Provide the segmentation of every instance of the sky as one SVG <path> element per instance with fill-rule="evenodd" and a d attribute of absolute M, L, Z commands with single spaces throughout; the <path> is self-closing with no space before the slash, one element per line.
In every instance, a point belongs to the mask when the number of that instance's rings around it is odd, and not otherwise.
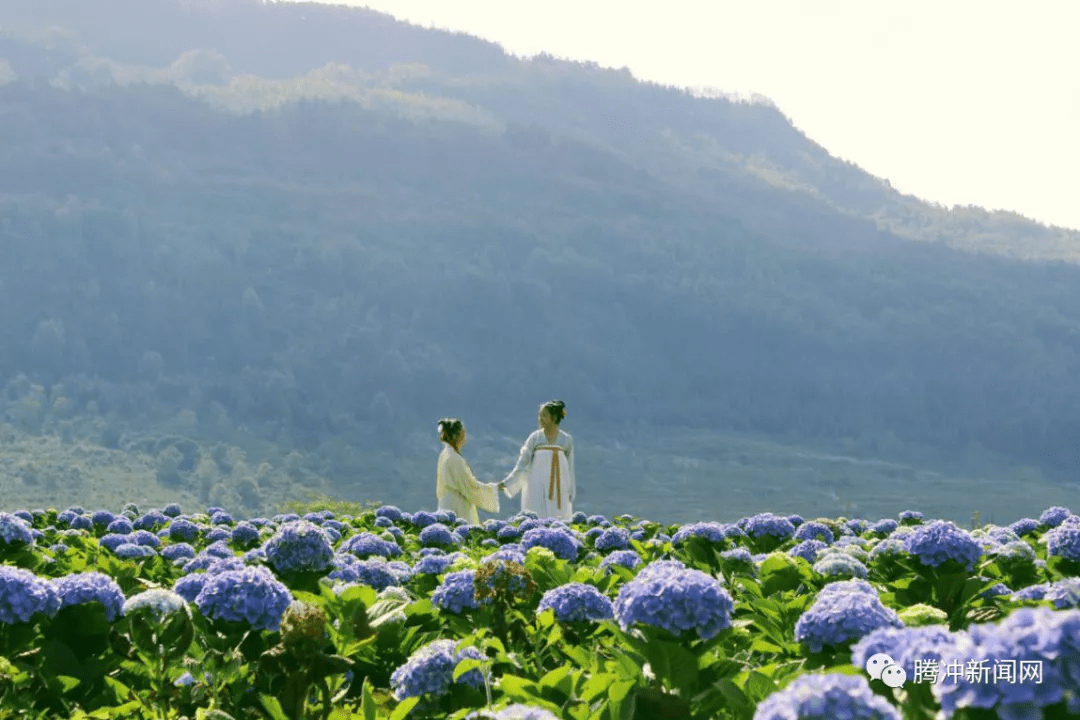
<path fill-rule="evenodd" d="M 630 70 L 638 79 L 689 88 L 707 88 L 746 96 L 766 95 L 800 130 L 831 153 L 889 181 L 896 190 L 947 206 L 966 205 L 1015 212 L 1045 224 L 1080 229 L 1080 0 L 562 0 L 337 0 L 336 4 L 365 6 L 421 26 L 460 31 L 499 43 L 508 53 L 525 57 L 541 53 Z"/>

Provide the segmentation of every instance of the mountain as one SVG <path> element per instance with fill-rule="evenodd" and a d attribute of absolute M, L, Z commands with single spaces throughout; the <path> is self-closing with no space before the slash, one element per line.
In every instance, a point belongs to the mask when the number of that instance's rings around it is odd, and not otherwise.
<path fill-rule="evenodd" d="M 976 208 L 945 209 L 900 193 L 806 138 L 773 104 L 702 96 L 635 80 L 629 73 L 545 56 L 520 60 L 477 38 L 407 25 L 372 11 L 329 6 L 169 0 L 7 0 L 0 9 L 0 330 L 7 419 L 32 432 L 91 415 L 142 428 L 191 416 L 188 434 L 211 440 L 224 428 L 243 428 L 289 451 L 310 455 L 336 487 L 351 487 L 362 474 L 372 497 L 431 483 L 384 461 L 373 471 L 363 452 L 425 453 L 436 418 L 454 414 L 499 440 L 503 456 L 530 430 L 536 405 L 552 396 L 566 399 L 575 432 L 661 436 L 695 428 L 819 446 L 970 475 L 1015 464 L 1060 482 L 1073 479 L 1080 428 L 1080 233 Z"/>

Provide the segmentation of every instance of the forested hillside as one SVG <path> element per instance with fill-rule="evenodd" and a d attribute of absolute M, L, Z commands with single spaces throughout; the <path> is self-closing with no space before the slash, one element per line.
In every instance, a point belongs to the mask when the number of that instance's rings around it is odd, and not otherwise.
<path fill-rule="evenodd" d="M 547 58 L 520 60 L 474 38 L 406 26 L 369 11 L 245 2 L 108 1 L 8 0 L 0 9 L 0 202 L 0 364 L 10 419 L 38 428 L 62 396 L 63 412 L 151 422 L 193 412 L 202 431 L 239 423 L 287 448 L 311 451 L 330 438 L 408 451 L 403 439 L 445 415 L 461 415 L 475 426 L 520 436 L 539 402 L 555 395 L 568 401 L 573 422 L 749 432 L 935 464 L 999 454 L 1064 479 L 1077 467 L 1080 426 L 1080 233 L 973 209 L 948 211 L 900 194 L 802 136 L 774 106 L 691 95 L 634 81 L 630 74 Z"/>

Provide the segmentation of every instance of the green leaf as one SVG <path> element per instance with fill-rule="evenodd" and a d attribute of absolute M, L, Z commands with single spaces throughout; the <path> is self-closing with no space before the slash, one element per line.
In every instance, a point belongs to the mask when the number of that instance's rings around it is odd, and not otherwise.
<path fill-rule="evenodd" d="M 370 678 L 365 677 L 362 687 L 361 694 L 361 713 L 363 716 L 363 720 L 376 720 L 377 716 L 377 710 L 376 703 L 372 694 Z"/>
<path fill-rule="evenodd" d="M 409 697 L 399 703 L 390 716 L 389 720 L 404 720 L 416 704 L 420 701 L 420 697 Z"/>
<path fill-rule="evenodd" d="M 503 675 L 500 680 L 499 689 L 508 695 L 514 698 L 527 700 L 540 697 L 540 689 L 534 682 L 518 676 L 512 675 Z"/>
<path fill-rule="evenodd" d="M 261 703 L 273 720 L 289 720 L 280 703 L 275 697 L 265 694 L 260 694 L 259 698 Z"/>
<path fill-rule="evenodd" d="M 617 680 L 617 676 L 611 673 L 596 673 L 587 679 L 580 692 L 580 697 L 587 702 L 591 702 L 601 695 L 607 692 L 612 683 Z"/>
<path fill-rule="evenodd" d="M 455 683 L 461 676 L 473 670 L 478 669 L 482 671 L 483 667 L 483 661 L 475 658 L 465 658 L 458 662 L 454 669 L 452 678 Z"/>
<path fill-rule="evenodd" d="M 755 702 L 759 702 L 769 695 L 777 689 L 776 683 L 769 677 L 757 671 L 751 671 L 744 686 L 744 690 L 747 696 Z"/>
<path fill-rule="evenodd" d="M 570 697 L 573 687 L 572 668 L 568 665 L 564 665 L 547 673 L 540 679 L 539 684 L 541 688 L 552 688 L 557 690 L 567 697 Z"/>
<path fill-rule="evenodd" d="M 70 676 L 62 675 L 57 675 L 56 679 L 62 687 L 61 692 L 66 693 L 79 685 L 81 681 L 78 679 Z"/>

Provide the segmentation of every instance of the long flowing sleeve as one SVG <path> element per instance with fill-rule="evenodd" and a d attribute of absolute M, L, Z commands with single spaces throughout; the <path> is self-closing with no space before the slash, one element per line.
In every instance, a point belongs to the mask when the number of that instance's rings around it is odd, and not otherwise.
<path fill-rule="evenodd" d="M 570 474 L 570 486 L 568 489 L 568 496 L 571 503 L 574 502 L 576 495 L 576 476 L 574 464 L 574 445 L 572 437 L 568 435 L 568 443 L 566 452 Z"/>
<path fill-rule="evenodd" d="M 463 497 L 470 505 L 488 512 L 499 512 L 499 499 L 496 485 L 478 482 L 465 461 L 460 455 L 453 453 L 447 460 L 447 490 Z"/>
<path fill-rule="evenodd" d="M 522 447 L 516 464 L 503 481 L 505 487 L 504 491 L 509 498 L 520 492 L 528 478 L 528 474 L 531 467 L 535 445 L 536 433 L 529 436 Z"/>

